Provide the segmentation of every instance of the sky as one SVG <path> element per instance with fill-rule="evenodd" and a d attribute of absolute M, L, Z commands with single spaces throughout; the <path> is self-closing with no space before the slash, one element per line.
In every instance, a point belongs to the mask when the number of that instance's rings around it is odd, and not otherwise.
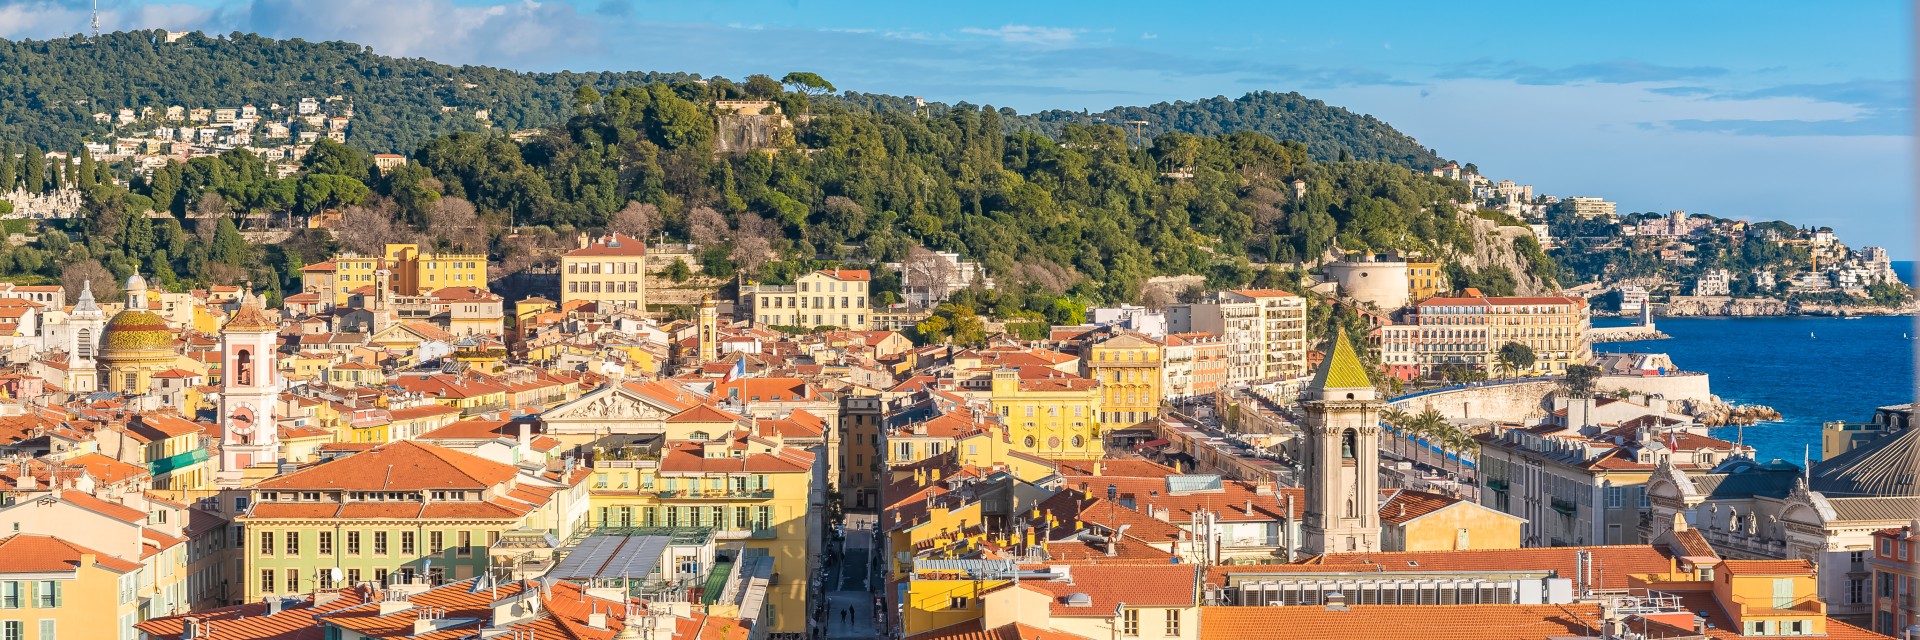
<path fill-rule="evenodd" d="M 1833 227 L 1848 244 L 1887 246 L 1897 259 L 1915 258 L 1910 5 L 1899 1 L 1787 2 L 1744 0 L 1579 3 L 1287 2 L 848 2 L 724 0 L 173 0 L 101 0 L 102 29 L 160 28 L 359 42 L 385 54 L 534 71 L 658 70 L 742 78 L 754 73 L 818 72 L 840 89 L 1035 110 L 1091 109 L 1243 94 L 1254 90 L 1295 91 L 1383 119 L 1450 159 L 1475 163 L 1488 177 L 1535 185 L 1537 194 L 1605 196 L 1626 211 L 1685 210 L 1728 217 Z M 85 31 L 92 3 L 73 0 L 0 0 L 0 38 L 41 38 Z"/>

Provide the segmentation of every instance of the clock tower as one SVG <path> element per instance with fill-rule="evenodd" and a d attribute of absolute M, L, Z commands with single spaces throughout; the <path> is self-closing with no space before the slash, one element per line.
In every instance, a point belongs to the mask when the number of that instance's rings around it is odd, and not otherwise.
<path fill-rule="evenodd" d="M 282 386 L 277 373 L 275 350 L 278 325 L 261 306 L 259 299 L 248 294 L 238 309 L 221 329 L 222 369 L 219 420 L 222 428 L 221 457 L 217 480 L 221 487 L 240 487 L 244 470 L 251 466 L 277 463 L 280 450 L 274 410 Z"/>

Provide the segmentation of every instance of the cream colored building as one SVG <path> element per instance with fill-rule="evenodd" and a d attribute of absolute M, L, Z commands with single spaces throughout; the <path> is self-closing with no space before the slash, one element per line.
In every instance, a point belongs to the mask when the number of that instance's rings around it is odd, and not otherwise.
<path fill-rule="evenodd" d="M 742 285 L 740 295 L 741 305 L 735 317 L 748 319 L 756 326 L 832 326 L 854 330 L 869 330 L 872 324 L 869 296 L 870 273 L 865 270 L 821 270 L 798 277 L 793 285 Z"/>
<path fill-rule="evenodd" d="M 584 233 L 580 236 L 579 247 L 561 256 L 561 302 L 563 307 L 571 301 L 591 301 L 605 305 L 644 309 L 646 302 L 645 240 L 615 233 L 591 240 Z"/>

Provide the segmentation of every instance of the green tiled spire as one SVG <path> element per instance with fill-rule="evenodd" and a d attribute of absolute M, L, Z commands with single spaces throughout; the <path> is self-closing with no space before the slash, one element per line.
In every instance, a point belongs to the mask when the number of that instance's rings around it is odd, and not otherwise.
<path fill-rule="evenodd" d="M 1372 388 L 1372 383 L 1365 367 L 1361 362 L 1354 349 L 1347 339 L 1344 329 L 1340 329 L 1334 339 L 1331 353 L 1327 356 L 1315 374 L 1312 384 L 1313 388 L 1323 389 L 1338 388 Z"/>

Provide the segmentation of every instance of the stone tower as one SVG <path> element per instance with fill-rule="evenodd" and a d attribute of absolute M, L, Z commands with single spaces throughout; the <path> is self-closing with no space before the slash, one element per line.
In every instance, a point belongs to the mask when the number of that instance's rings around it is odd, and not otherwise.
<path fill-rule="evenodd" d="M 275 350 L 278 325 L 263 309 L 258 298 L 248 295 L 242 298 L 241 306 L 221 330 L 222 369 L 219 418 L 222 429 L 222 445 L 218 481 L 221 487 L 240 487 L 245 468 L 277 462 L 280 451 L 274 408 L 281 390 L 275 359 Z"/>
<path fill-rule="evenodd" d="M 700 363 L 714 362 L 717 358 L 718 342 L 718 315 L 716 303 L 711 296 L 705 296 L 702 300 L 698 315 L 699 326 L 698 359 Z"/>
<path fill-rule="evenodd" d="M 1305 490 L 1305 512 L 1302 543 L 1307 554 L 1338 552 L 1371 552 L 1380 550 L 1380 526 L 1378 514 L 1378 486 L 1380 470 L 1378 459 L 1379 415 L 1385 404 L 1379 400 L 1366 370 L 1342 330 L 1334 339 L 1330 352 L 1314 376 L 1304 404 L 1306 410 L 1303 483 Z"/>

